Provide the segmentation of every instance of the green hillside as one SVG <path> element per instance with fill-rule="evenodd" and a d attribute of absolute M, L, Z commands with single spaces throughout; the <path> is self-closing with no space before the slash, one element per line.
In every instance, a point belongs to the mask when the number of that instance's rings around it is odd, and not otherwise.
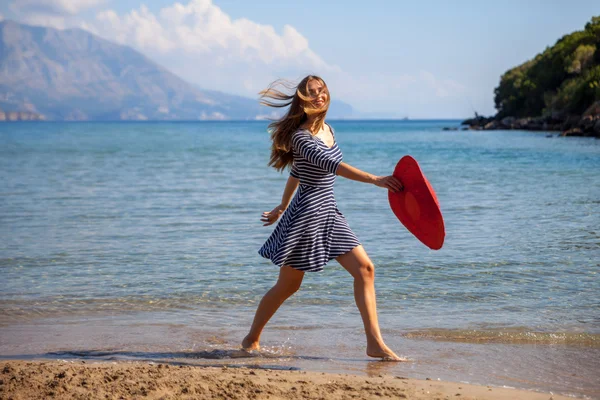
<path fill-rule="evenodd" d="M 560 38 L 554 46 L 547 48 L 533 59 L 507 71 L 501 78 L 500 84 L 495 90 L 495 104 L 498 111 L 497 120 L 509 116 L 519 118 L 555 115 L 557 119 L 565 115 L 581 115 L 592 104 L 600 99 L 600 17 L 593 17 L 584 30 L 571 33 Z"/>

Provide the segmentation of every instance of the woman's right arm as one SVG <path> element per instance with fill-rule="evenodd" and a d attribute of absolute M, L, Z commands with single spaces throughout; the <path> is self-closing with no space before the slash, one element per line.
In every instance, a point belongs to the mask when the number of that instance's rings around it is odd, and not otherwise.
<path fill-rule="evenodd" d="M 386 188 L 393 192 L 403 191 L 403 184 L 394 176 L 376 176 L 361 170 L 350 165 L 342 162 L 338 167 L 336 174 L 345 178 L 361 182 L 373 184 L 379 187 Z"/>
<path fill-rule="evenodd" d="M 291 200 L 293 195 L 297 188 L 299 184 L 299 179 L 291 175 L 290 175 L 288 179 L 283 193 L 282 198 L 280 205 L 276 206 L 272 211 L 268 212 L 263 212 L 261 219 L 262 222 L 264 222 L 263 226 L 267 226 L 273 224 L 287 208 Z"/>
<path fill-rule="evenodd" d="M 325 151 L 317 145 L 315 140 L 309 133 L 303 132 L 299 132 L 293 136 L 293 145 L 304 158 L 310 163 L 330 173 L 342 176 L 349 179 L 361 182 L 374 184 L 375 185 L 395 192 L 403 190 L 403 186 L 401 182 L 393 176 L 376 176 L 363 171 L 348 164 L 341 162 L 341 159 L 332 157 L 330 153 Z"/>

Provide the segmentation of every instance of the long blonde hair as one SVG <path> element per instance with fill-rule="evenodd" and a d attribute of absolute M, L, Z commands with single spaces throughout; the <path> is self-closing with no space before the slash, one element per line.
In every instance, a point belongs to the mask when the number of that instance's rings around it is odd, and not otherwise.
<path fill-rule="evenodd" d="M 314 115 L 315 119 L 309 129 L 315 135 L 323 126 L 325 118 L 330 102 L 329 92 L 324 80 L 317 76 L 310 75 L 303 78 L 298 85 L 286 80 L 277 80 L 270 84 L 268 88 L 260 92 L 260 103 L 267 106 L 281 108 L 290 106 L 285 115 L 278 120 L 271 122 L 268 127 L 272 141 L 269 165 L 280 171 L 293 163 L 292 136 L 307 120 L 309 115 Z M 308 84 L 314 80 L 319 81 L 327 95 L 327 100 L 321 108 L 315 108 L 312 103 L 313 98 L 309 95 Z M 293 94 L 285 93 L 277 88 L 281 86 L 288 90 L 293 90 Z"/>

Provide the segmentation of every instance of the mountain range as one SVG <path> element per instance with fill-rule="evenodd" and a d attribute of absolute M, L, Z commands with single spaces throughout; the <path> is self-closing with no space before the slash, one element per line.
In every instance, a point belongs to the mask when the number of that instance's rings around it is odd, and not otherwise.
<path fill-rule="evenodd" d="M 254 99 L 203 89 L 185 81 L 132 48 L 110 42 L 81 29 L 58 30 L 53 28 L 30 26 L 7 20 L 0 22 L 0 111 L 13 115 L 36 115 L 47 120 L 251 120 L 277 116 L 281 111 L 262 106 Z M 351 105 L 338 101 L 332 101 L 328 115 L 331 118 L 351 118 L 356 114 Z"/>

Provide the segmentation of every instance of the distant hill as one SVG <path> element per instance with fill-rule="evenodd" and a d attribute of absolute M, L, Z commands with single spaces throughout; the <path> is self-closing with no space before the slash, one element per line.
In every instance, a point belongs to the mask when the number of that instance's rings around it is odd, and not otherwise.
<path fill-rule="evenodd" d="M 7 112 L 25 112 L 40 115 L 47 120 L 248 120 L 264 118 L 275 110 L 259 105 L 257 100 L 213 91 L 203 90 L 183 80 L 130 47 L 115 44 L 80 29 L 57 30 L 52 28 L 30 26 L 8 20 L 0 22 L 0 110 Z M 352 107 L 342 102 L 333 100 L 328 117 L 333 118 L 350 118 L 354 113 Z"/>

